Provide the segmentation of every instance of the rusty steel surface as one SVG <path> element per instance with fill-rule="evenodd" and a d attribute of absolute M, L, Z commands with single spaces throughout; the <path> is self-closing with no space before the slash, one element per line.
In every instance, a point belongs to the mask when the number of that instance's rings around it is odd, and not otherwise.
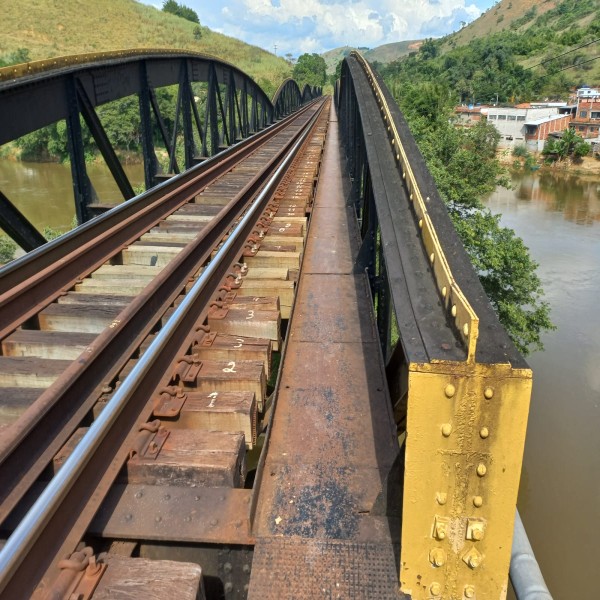
<path fill-rule="evenodd" d="M 392 472 L 399 458 L 399 450 L 366 277 L 353 272 L 358 247 L 357 226 L 346 203 L 347 181 L 344 180 L 335 115 L 333 108 L 294 310 L 290 326 L 265 463 L 260 480 L 255 521 L 256 557 L 248 598 L 378 597 L 398 598 L 398 578 L 388 572 L 397 564 L 399 523 L 397 511 L 399 489 Z M 283 585 L 274 589 L 274 572 Z"/>
<path fill-rule="evenodd" d="M 108 213 L 13 262 L 0 270 L 0 307 L 2 314 L 0 325 L 0 339 L 5 336 L 61 294 L 63 290 L 101 265 L 123 247 L 133 242 L 145 231 L 188 202 L 205 187 L 230 170 L 242 159 L 254 152 L 287 125 L 292 116 L 252 137 L 221 154 L 217 160 L 208 161 L 149 191 L 133 201 L 124 203 Z"/>
<path fill-rule="evenodd" d="M 260 172 L 241 190 L 235 187 L 236 195 L 222 212 L 219 219 L 213 220 L 201 234 L 179 254 L 171 268 L 162 272 L 115 320 L 118 326 L 106 328 L 95 341 L 38 399 L 0 440 L 0 475 L 6 484 L 0 492 L 0 522 L 7 516 L 92 406 L 107 381 L 112 380 L 175 298 L 191 273 L 195 272 L 209 257 L 215 244 L 219 241 L 278 161 L 276 157 L 270 159 Z M 46 446 L 39 444 L 39 439 L 46 439 Z"/>
<path fill-rule="evenodd" d="M 170 486 L 156 486 L 128 484 L 118 484 L 113 486 L 101 508 L 90 525 L 89 533 L 107 538 L 129 540 L 150 540 L 167 542 L 232 544 L 251 545 L 255 542 L 250 530 L 250 506 L 252 490 L 231 488 L 213 488 Z"/>
<path fill-rule="evenodd" d="M 257 226 L 249 222 L 240 235 L 240 243 L 231 249 L 211 287 L 200 296 L 196 307 L 182 321 L 176 333 L 169 341 L 164 353 L 159 358 L 155 368 L 140 384 L 122 412 L 118 427 L 113 427 L 100 444 L 96 453 L 96 459 L 89 464 L 67 493 L 63 509 L 54 514 L 41 535 L 44 541 L 34 545 L 26 565 L 19 570 L 7 589 L 10 593 L 24 593 L 52 562 L 52 556 L 63 556 L 77 544 L 121 467 L 136 434 L 132 429 L 134 424 L 148 420 L 153 410 L 153 401 L 148 402 L 155 394 L 155 390 L 164 387 L 171 377 L 170 365 L 182 348 L 188 348 L 196 335 L 195 331 L 196 323 L 204 321 L 209 300 L 215 295 L 223 279 L 231 269 L 231 265 L 237 261 L 245 241 Z M 258 227 L 268 228 L 272 212 L 262 219 L 262 224 Z M 70 531 L 65 540 L 63 534 Z M 98 462 L 101 456 L 102 467 Z M 91 497 L 91 490 L 96 490 Z M 315 106 L 313 113 L 319 109 Z"/>

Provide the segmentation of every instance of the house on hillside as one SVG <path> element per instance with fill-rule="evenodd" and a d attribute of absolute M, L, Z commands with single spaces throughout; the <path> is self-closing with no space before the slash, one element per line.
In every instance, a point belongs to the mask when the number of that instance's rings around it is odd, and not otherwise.
<path fill-rule="evenodd" d="M 586 87 L 580 88 L 577 92 L 577 105 L 576 114 L 569 126 L 574 129 L 579 136 L 585 139 L 592 139 L 600 136 L 600 91 L 596 89 Z"/>
<path fill-rule="evenodd" d="M 568 128 L 572 117 L 571 110 L 565 110 L 565 105 L 541 103 L 537 104 L 526 103 L 510 107 L 490 107 L 487 111 L 487 120 L 497 128 L 501 136 L 499 143 L 499 148 L 510 148 L 516 145 L 525 144 L 530 150 L 541 151 L 548 136 L 551 132 L 563 131 Z"/>
<path fill-rule="evenodd" d="M 470 125 L 480 121 L 483 117 L 482 112 L 482 106 L 466 106 L 458 106 L 455 108 L 455 112 L 457 119 L 457 123 L 464 125 Z"/>

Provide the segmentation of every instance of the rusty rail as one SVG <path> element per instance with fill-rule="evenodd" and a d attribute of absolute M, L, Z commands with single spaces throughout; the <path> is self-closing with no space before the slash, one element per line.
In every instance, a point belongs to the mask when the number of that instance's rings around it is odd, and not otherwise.
<path fill-rule="evenodd" d="M 154 369 L 135 392 L 135 399 L 129 402 L 122 412 L 127 426 L 112 429 L 99 444 L 99 454 L 107 453 L 109 448 L 119 448 L 120 444 L 115 442 L 115 437 L 128 435 L 129 429 L 140 420 L 145 421 L 149 416 L 147 401 L 157 384 L 157 380 L 168 365 L 173 356 L 182 345 L 193 330 L 193 325 L 200 317 L 211 295 L 215 293 L 219 283 L 229 270 L 231 263 L 236 262 L 244 243 L 254 226 L 247 214 L 242 220 L 235 236 L 230 235 L 218 256 L 227 258 L 211 261 L 206 270 L 207 275 L 202 277 L 202 285 L 196 293 L 201 302 L 183 316 L 176 333 L 165 342 L 168 346 L 167 354 L 170 358 L 161 358 L 163 370 Z M 220 215 L 199 239 L 196 245 L 198 255 L 187 261 L 176 259 L 182 275 L 174 286 L 180 289 L 186 273 L 190 273 L 206 262 L 216 244 L 227 233 L 231 223 L 243 213 L 250 197 L 254 196 L 257 190 L 267 179 L 274 184 L 280 180 L 283 169 L 280 167 L 274 172 L 280 162 L 280 158 L 272 159 L 266 169 L 223 210 Z M 27 476 L 9 493 L 10 503 L 5 496 L 3 504 L 3 516 L 8 515 L 43 467 L 74 428 L 81 417 L 89 407 L 89 403 L 78 411 L 69 421 L 70 425 L 66 427 L 54 442 L 51 448 L 37 454 L 37 468 L 27 470 Z M 90 360 L 88 364 L 75 365 L 46 396 L 54 410 L 55 406 L 52 402 L 69 398 L 73 401 L 79 396 L 90 397 L 90 388 L 97 388 L 102 378 L 96 376 L 92 384 L 85 380 L 84 374 L 92 364 L 99 365 Z M 97 502 L 91 505 L 87 502 L 72 505 L 76 506 L 87 506 L 81 515 L 76 515 L 70 510 L 63 510 L 55 514 L 43 532 L 51 539 L 59 537 L 59 532 L 65 528 L 65 519 L 75 519 L 80 524 L 77 535 L 72 533 L 70 538 L 63 544 L 68 547 L 70 543 L 74 547 L 94 513 L 98 503 L 103 496 L 96 491 L 94 497 Z M 101 484 L 106 491 L 123 461 L 123 450 L 119 455 L 118 466 L 111 469 L 105 474 L 97 468 L 97 464 L 89 465 L 85 475 L 74 483 L 70 493 L 77 494 L 90 494 Z M 127 340 L 127 320 L 121 320 L 120 326 L 108 331 L 97 344 L 99 348 L 98 355 L 101 349 L 107 359 L 119 345 L 114 343 L 115 339 Z M 15 460 L 17 455 L 13 453 L 9 456 L 12 461 L 11 482 L 18 478 L 19 469 L 23 472 L 23 465 L 19 466 L 19 461 Z M 297 141 L 298 133 L 285 146 L 284 151 L 291 157 L 301 143 Z M 265 206 L 266 193 L 262 192 L 249 213 L 253 215 Z M 8 559 L 12 554 L 10 550 L 2 554 L 5 567 L 10 571 L 16 567 L 13 559 Z M 56 546 L 56 542 L 51 542 L 49 547 L 46 543 L 38 544 L 32 552 L 46 555 L 50 546 Z M 148 297 L 141 297 L 136 301 L 139 308 L 148 302 Z M 38 412 L 33 410 L 28 433 L 30 434 L 36 418 L 33 414 Z M 162 308 L 157 314 L 170 303 L 171 298 L 162 302 Z M 25 439 L 25 428 L 21 426 L 20 439 Z M 31 460 L 27 461 L 26 454 L 21 453 L 21 459 L 31 464 Z M 120 356 L 127 356 L 127 350 L 120 349 Z M 140 320 L 139 316 L 132 314 L 131 321 Z M 298 118 L 307 121 L 304 111 Z M 37 564 L 42 559 L 39 555 L 33 563 Z M 0 471 L 8 466 L 6 462 L 0 466 Z M 46 406 L 45 416 L 51 414 Z M 37 572 L 42 575 L 41 565 Z M 186 306 L 189 307 L 191 301 L 186 301 Z M 186 255 L 192 256 L 191 249 Z M 68 401 L 62 408 L 68 407 Z M 136 345 L 129 343 L 129 348 Z M 315 122 L 313 117 L 309 124 Z M 27 561 L 30 567 L 32 561 Z M 321 109 L 317 107 L 316 113 Z M 31 441 L 31 436 L 26 437 Z M 147 315 L 143 320 L 147 321 Z"/>

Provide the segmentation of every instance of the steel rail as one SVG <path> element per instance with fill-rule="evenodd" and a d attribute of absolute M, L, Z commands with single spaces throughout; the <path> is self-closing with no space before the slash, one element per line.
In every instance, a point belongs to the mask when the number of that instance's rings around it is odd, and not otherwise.
<path fill-rule="evenodd" d="M 226 234 L 231 222 L 237 218 L 250 198 L 260 187 L 279 161 L 275 156 L 263 169 L 260 174 L 243 189 L 200 234 L 193 243 L 187 246 L 173 261 L 114 321 L 119 325 L 106 328 L 95 341 L 27 410 L 0 442 L 0 479 L 4 484 L 0 489 L 0 524 L 6 519 L 91 408 L 107 382 L 113 380 L 186 284 L 190 273 L 198 270 L 208 259 L 214 245 Z M 284 150 L 293 142 L 289 140 Z"/>
<path fill-rule="evenodd" d="M 131 243 L 145 231 L 187 202 L 196 194 L 272 137 L 311 105 L 307 105 L 291 116 L 226 151 L 146 192 L 10 263 L 0 270 L 0 339 L 4 338 L 24 322 L 58 297 L 64 288 L 73 285 L 79 278 L 84 277 L 109 259 L 123 247 Z"/>
<path fill-rule="evenodd" d="M 222 279 L 239 256 L 247 238 L 287 169 L 317 121 L 320 110 L 316 110 L 302 132 L 234 230 L 196 281 L 184 299 L 128 376 L 122 383 L 107 405 L 55 477 L 51 481 L 10 537 L 0 553 L 0 592 L 10 597 L 19 597 L 32 592 L 39 581 L 39 575 L 45 573 L 70 545 L 74 546 L 83 535 L 107 491 L 106 480 L 101 490 L 88 486 L 91 481 L 108 478 L 110 485 L 124 461 L 123 445 L 114 446 L 115 430 L 122 430 L 122 424 L 116 425 L 120 415 L 124 415 L 128 430 L 144 416 L 148 417 L 152 409 L 148 410 L 147 386 L 156 386 L 164 376 L 158 375 L 165 362 L 170 363 L 190 339 L 191 325 L 206 315 L 208 302 L 217 291 Z M 57 534 L 69 523 L 67 540 L 63 543 L 57 540 Z M 98 467 L 99 461 L 108 466 L 106 471 Z M 82 508 L 82 514 L 77 514 L 75 507 Z"/>

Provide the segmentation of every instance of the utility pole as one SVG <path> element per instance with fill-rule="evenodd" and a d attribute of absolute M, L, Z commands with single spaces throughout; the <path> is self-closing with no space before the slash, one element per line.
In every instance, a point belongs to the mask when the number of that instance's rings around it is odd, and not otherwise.
<path fill-rule="evenodd" d="M 274 52 L 276 56 L 277 54 L 277 44 L 274 44 Z"/>

